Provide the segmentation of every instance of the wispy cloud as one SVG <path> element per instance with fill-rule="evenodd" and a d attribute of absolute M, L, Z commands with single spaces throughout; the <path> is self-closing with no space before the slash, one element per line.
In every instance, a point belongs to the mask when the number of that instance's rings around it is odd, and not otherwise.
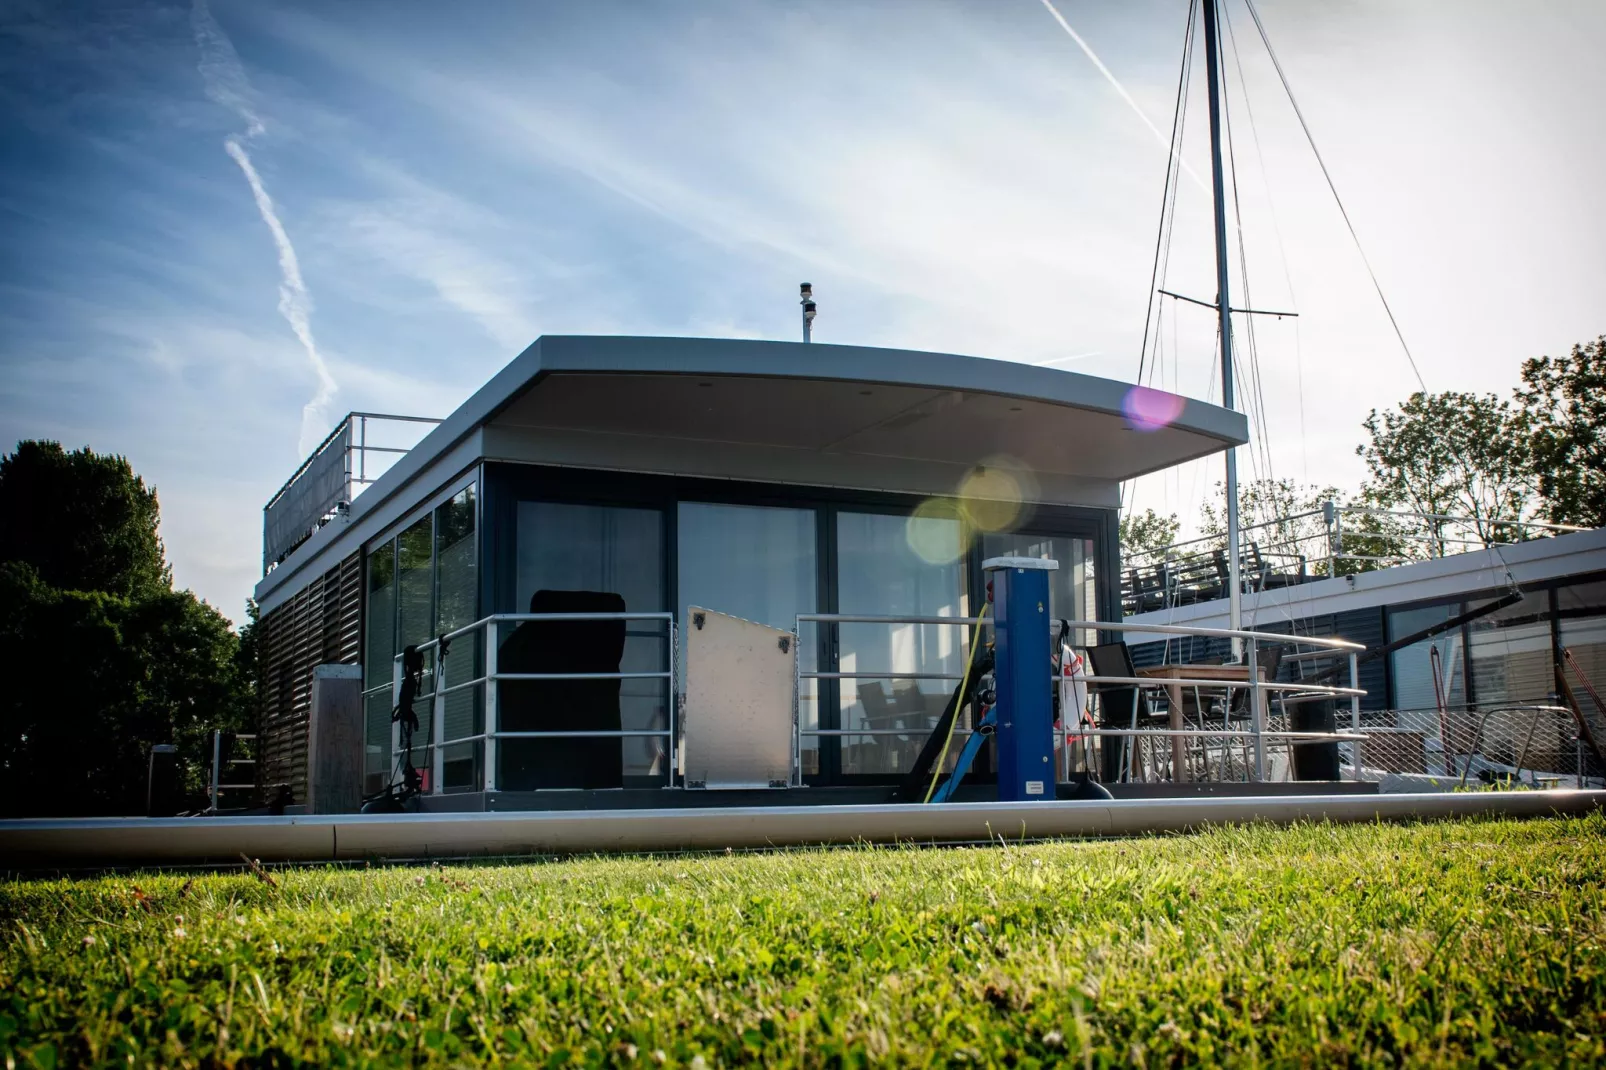
<path fill-rule="evenodd" d="M 1051 0 L 1041 0 L 1043 6 L 1065 32 L 1077 45 L 1128 106 L 1151 132 L 1162 147 L 1172 154 L 1183 170 L 1200 189 L 1206 189 L 1204 182 L 1182 157 L 1171 147 L 1170 140 L 1148 116 L 1120 81 L 1098 56 L 1089 44 L 1067 21 Z"/>
<path fill-rule="evenodd" d="M 524 349 L 538 334 L 534 309 L 540 283 L 532 277 L 532 264 L 547 276 L 578 273 L 523 249 L 516 258 L 502 255 L 499 250 L 508 247 L 509 220 L 460 196 L 432 186 L 394 163 L 365 157 L 359 169 L 378 184 L 383 194 L 360 201 L 340 202 L 328 213 L 330 229 L 349 245 L 391 270 L 427 286 L 448 306 L 469 318 L 497 345 L 504 358 Z"/>
<path fill-rule="evenodd" d="M 194 0 L 190 21 L 201 56 L 199 67 L 209 99 L 234 112 L 247 124 L 243 135 L 232 135 L 224 140 L 224 149 L 245 175 L 260 215 L 270 231 L 277 251 L 281 277 L 278 309 L 303 347 L 317 379 L 317 390 L 304 408 L 298 451 L 307 455 L 327 432 L 332 418 L 328 408 L 339 388 L 317 346 L 311 327 L 312 301 L 301 272 L 295 249 L 269 194 L 244 145 L 266 130 L 255 108 L 251 87 L 231 42 L 211 14 L 207 0 Z"/>

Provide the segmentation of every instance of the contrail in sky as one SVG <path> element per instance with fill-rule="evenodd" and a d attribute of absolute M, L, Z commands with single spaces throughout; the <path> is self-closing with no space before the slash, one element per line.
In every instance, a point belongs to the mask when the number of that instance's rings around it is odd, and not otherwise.
<path fill-rule="evenodd" d="M 1202 189 L 1207 189 L 1203 181 L 1179 154 L 1172 150 L 1169 139 L 1149 118 L 1133 98 L 1100 59 L 1085 40 L 1075 31 L 1050 0 L 1040 0 L 1046 9 L 1083 52 L 1142 122 L 1150 129 L 1161 146 L 1167 148 L 1185 173 Z"/>
<path fill-rule="evenodd" d="M 262 218 L 276 245 L 281 274 L 279 310 L 304 348 L 319 383 L 313 398 L 304 407 L 299 449 L 303 455 L 309 453 L 329 431 L 328 406 L 339 388 L 317 348 L 310 325 L 312 302 L 301 274 L 296 253 L 272 201 L 245 148 L 245 143 L 265 130 L 251 103 L 251 88 L 231 42 L 211 14 L 206 0 L 195 0 L 190 19 L 201 57 L 199 67 L 209 99 L 236 113 L 246 124 L 245 133 L 225 138 L 224 149 L 244 173 Z"/>

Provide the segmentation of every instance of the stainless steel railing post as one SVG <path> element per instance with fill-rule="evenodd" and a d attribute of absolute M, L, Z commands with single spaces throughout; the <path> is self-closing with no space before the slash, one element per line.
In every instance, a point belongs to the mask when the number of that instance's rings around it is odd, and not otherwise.
<path fill-rule="evenodd" d="M 497 791 L 498 771 L 497 741 L 499 729 L 499 683 L 497 677 L 498 629 L 497 622 L 493 619 L 484 623 L 486 639 L 485 650 L 484 708 L 485 712 L 485 738 L 483 742 L 483 779 L 484 789 L 487 793 Z"/>
<path fill-rule="evenodd" d="M 432 677 L 431 716 L 431 781 L 429 794 L 438 795 L 443 793 L 445 727 L 445 689 L 447 685 L 443 661 L 437 644 L 435 651 Z"/>
<path fill-rule="evenodd" d="M 1352 694 L 1350 698 L 1351 706 L 1351 731 L 1358 734 L 1360 730 L 1361 715 L 1360 694 Z M 1349 672 L 1349 684 L 1352 689 L 1358 689 L 1358 655 L 1354 652 L 1350 652 L 1348 656 Z M 1359 770 L 1360 762 L 1360 748 L 1358 744 L 1352 744 L 1352 768 Z"/>
<path fill-rule="evenodd" d="M 1248 697 L 1252 730 L 1254 734 L 1254 780 L 1262 783 L 1266 778 L 1264 735 L 1265 727 L 1261 702 L 1260 669 L 1257 654 L 1259 641 L 1251 634 L 1247 639 L 1246 656 L 1246 666 L 1248 678 Z"/>
<path fill-rule="evenodd" d="M 681 712 L 678 643 L 678 631 L 676 621 L 671 618 L 667 623 L 668 632 L 669 688 L 666 722 L 669 730 L 667 757 L 668 766 L 665 787 L 672 788 L 676 786 L 675 780 L 678 769 L 678 747 Z"/>
<path fill-rule="evenodd" d="M 220 730 L 213 730 L 212 735 L 212 760 L 209 791 L 210 806 L 213 811 L 220 809 L 219 798 L 221 734 Z"/>

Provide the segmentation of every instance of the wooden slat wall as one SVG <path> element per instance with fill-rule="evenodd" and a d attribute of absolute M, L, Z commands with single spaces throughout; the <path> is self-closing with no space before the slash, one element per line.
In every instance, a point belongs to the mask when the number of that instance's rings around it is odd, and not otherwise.
<path fill-rule="evenodd" d="M 272 800 L 287 785 L 296 803 L 304 801 L 306 788 L 307 729 L 313 668 L 324 663 L 360 664 L 361 636 L 361 554 L 354 553 L 261 619 L 261 667 L 258 754 L 258 790 L 264 801 Z"/>

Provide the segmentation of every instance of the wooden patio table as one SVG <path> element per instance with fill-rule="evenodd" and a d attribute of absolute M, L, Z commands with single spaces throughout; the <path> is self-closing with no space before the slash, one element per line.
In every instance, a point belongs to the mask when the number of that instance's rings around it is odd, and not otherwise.
<path fill-rule="evenodd" d="M 1248 667 L 1243 664 L 1174 664 L 1157 666 L 1137 670 L 1137 676 L 1161 680 L 1215 680 L 1224 683 L 1249 683 Z M 1172 683 L 1167 685 L 1169 697 L 1169 727 L 1173 730 L 1185 730 L 1182 699 L 1186 684 Z M 1185 762 L 1185 736 L 1171 736 L 1174 779 L 1182 783 L 1190 779 Z M 1258 703 L 1261 723 L 1265 723 L 1265 692 L 1260 690 Z M 1264 673 L 1257 673 L 1258 679 L 1264 680 Z"/>

